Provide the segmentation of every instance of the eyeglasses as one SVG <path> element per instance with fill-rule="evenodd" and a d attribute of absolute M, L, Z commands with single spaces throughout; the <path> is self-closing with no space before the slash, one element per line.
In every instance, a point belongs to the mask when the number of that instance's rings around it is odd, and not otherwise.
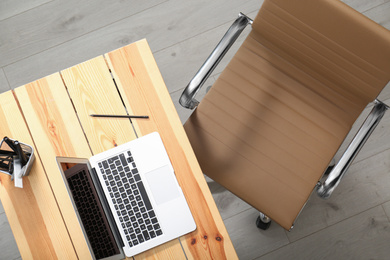
<path fill-rule="evenodd" d="M 35 158 L 34 152 L 31 146 L 9 138 L 4 136 L 0 144 L 0 172 L 10 175 L 13 177 L 16 173 L 19 178 L 23 176 L 28 175 L 32 165 Z M 20 164 L 21 171 L 18 173 L 14 172 L 15 164 Z"/>

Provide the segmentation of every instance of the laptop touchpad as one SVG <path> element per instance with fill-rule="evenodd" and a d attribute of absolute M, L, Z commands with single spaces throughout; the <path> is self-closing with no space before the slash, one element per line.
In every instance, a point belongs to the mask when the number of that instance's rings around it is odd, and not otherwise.
<path fill-rule="evenodd" d="M 153 195 L 154 199 L 159 206 L 164 203 L 172 200 L 180 196 L 179 188 L 173 172 L 171 171 L 169 166 L 167 165 L 154 170 L 149 172 L 145 174 L 148 183 Z"/>

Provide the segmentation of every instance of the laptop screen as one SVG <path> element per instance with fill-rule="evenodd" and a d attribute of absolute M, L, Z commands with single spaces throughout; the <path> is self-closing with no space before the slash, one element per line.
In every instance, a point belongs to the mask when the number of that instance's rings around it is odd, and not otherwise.
<path fill-rule="evenodd" d="M 67 163 L 61 162 L 61 167 L 63 171 L 76 208 L 85 231 L 96 259 L 103 259 L 120 253 L 119 249 L 116 243 L 112 232 L 110 228 L 100 200 L 97 194 L 97 192 L 92 180 L 87 164 L 79 163 Z"/>

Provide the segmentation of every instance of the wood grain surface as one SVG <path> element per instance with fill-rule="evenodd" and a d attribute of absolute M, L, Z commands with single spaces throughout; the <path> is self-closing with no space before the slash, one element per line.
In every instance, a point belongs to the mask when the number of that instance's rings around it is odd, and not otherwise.
<path fill-rule="evenodd" d="M 73 108 L 71 101 L 68 96 L 66 89 L 59 73 L 57 73 L 14 90 L 19 102 L 30 131 L 34 139 L 47 175 L 67 228 L 78 257 L 81 259 L 92 259 L 75 212 L 72 205 L 62 177 L 56 162 L 56 156 L 89 158 L 91 154 L 88 144 Z"/>
<path fill-rule="evenodd" d="M 93 154 L 99 153 L 123 143 L 127 142 L 136 138 L 134 131 L 128 119 L 94 118 L 89 114 L 103 114 L 126 115 L 126 110 L 116 89 L 116 87 L 103 57 L 101 56 L 70 68 L 61 72 L 63 79 L 73 103 L 77 114 L 90 146 Z"/>
<path fill-rule="evenodd" d="M 174 240 L 136 256 L 135 259 L 215 259 L 238 258 L 195 157 L 146 40 L 143 40 L 128 46 L 51 75 L 1 95 L 0 120 L 7 123 L 0 126 L 0 133 L 35 145 L 37 158 L 30 176 L 24 178 L 24 189 L 16 189 L 8 176 L 1 176 L 1 197 L 21 254 L 23 258 L 56 259 L 90 259 L 91 255 L 81 229 L 56 162 L 56 156 L 78 157 L 89 158 L 90 156 L 155 131 L 160 133 L 174 168 L 177 177 L 189 204 L 197 225 L 197 230 L 179 239 Z M 127 114 L 148 115 L 150 119 L 141 119 L 93 118 L 89 114 L 110 114 L 123 115 Z"/>
<path fill-rule="evenodd" d="M 187 256 L 192 259 L 214 259 L 237 258 L 229 237 L 192 150 L 173 104 L 170 100 L 170 97 L 150 50 L 146 40 L 142 40 L 133 44 L 109 53 L 106 56 L 109 65 L 128 110 L 135 114 L 149 115 L 150 120 L 135 120 L 133 124 L 138 134 L 143 135 L 156 131 L 160 133 L 175 171 L 178 180 L 186 197 L 193 215 L 197 224 L 197 230 L 182 238 L 182 244 Z"/>
<path fill-rule="evenodd" d="M 8 175 L 0 174 L 0 194 L 3 206 L 12 229 L 22 258 L 30 259 L 34 258 L 47 259 L 53 259 L 57 258 L 68 259 L 78 259 L 60 211 L 52 192 L 52 188 L 50 184 L 43 165 L 40 160 L 39 152 L 36 149 L 36 159 L 29 176 L 23 178 L 23 189 L 15 188 L 14 183 Z M 2 123 L 0 126 L 0 136 L 7 136 L 33 146 L 34 142 L 30 135 L 22 114 L 20 112 L 17 101 L 15 99 L 13 93 L 11 91 L 0 94 L 0 119 Z"/>

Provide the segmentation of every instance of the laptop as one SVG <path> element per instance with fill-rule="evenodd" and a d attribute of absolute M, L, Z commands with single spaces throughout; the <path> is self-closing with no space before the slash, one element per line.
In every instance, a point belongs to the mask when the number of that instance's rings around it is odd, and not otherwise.
<path fill-rule="evenodd" d="M 196 225 L 182 191 L 175 176 L 173 168 L 160 136 L 157 131 L 96 155 L 88 159 L 61 157 L 56 158 L 62 175 L 85 236 L 92 255 L 96 259 L 120 259 L 138 254 L 195 230 Z"/>

